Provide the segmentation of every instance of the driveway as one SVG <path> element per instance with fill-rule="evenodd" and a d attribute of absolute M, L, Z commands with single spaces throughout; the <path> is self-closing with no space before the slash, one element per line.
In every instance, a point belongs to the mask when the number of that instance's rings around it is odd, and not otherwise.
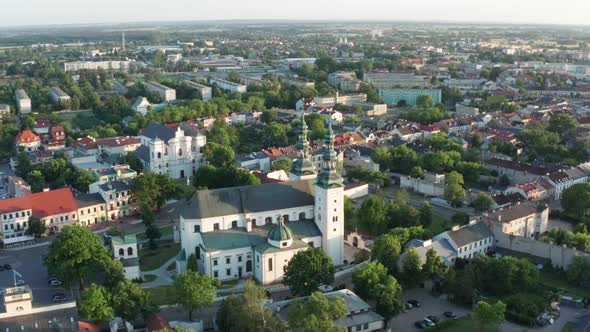
<path fill-rule="evenodd" d="M 469 308 L 458 306 L 448 301 L 442 297 L 438 298 L 431 296 L 427 289 L 415 288 L 403 292 L 403 297 L 404 301 L 411 300 L 417 300 L 421 303 L 421 307 L 410 309 L 407 313 L 402 313 L 396 317 L 392 318 L 388 323 L 388 328 L 392 331 L 418 331 L 419 329 L 414 326 L 414 322 L 421 320 L 426 317 L 432 315 L 437 316 L 440 320 L 444 319 L 443 313 L 446 311 L 453 311 L 459 318 L 471 312 Z"/>

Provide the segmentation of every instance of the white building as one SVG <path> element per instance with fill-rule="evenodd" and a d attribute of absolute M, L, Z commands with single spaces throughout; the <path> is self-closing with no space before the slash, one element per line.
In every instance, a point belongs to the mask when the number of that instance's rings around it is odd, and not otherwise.
<path fill-rule="evenodd" d="M 510 235 L 528 238 L 537 238 L 542 234 L 548 230 L 549 207 L 541 204 L 525 203 L 518 203 L 511 207 L 499 209 L 482 217 L 483 220 L 489 224 L 494 233 L 499 232 Z"/>
<path fill-rule="evenodd" d="M 467 225 L 461 227 L 457 225 L 452 228 L 452 230 L 444 232 L 433 237 L 432 241 L 437 241 L 446 240 L 456 253 L 456 258 L 469 259 L 473 258 L 480 254 L 486 254 L 494 245 L 494 236 L 492 232 L 485 223 L 472 221 Z"/>
<path fill-rule="evenodd" d="M 177 266 L 180 272 L 186 270 L 186 261 L 191 255 L 195 255 L 201 272 L 220 280 L 226 280 L 253 277 L 263 284 L 268 284 L 281 280 L 284 274 L 283 269 L 297 252 L 314 247 L 321 247 L 337 266 L 342 264 L 344 252 L 343 196 L 343 181 L 336 169 L 336 153 L 333 148 L 334 135 L 330 125 L 326 138 L 329 147 L 325 150 L 323 167 L 315 182 L 301 177 L 289 182 L 199 191 L 188 201 L 180 215 L 180 235 L 182 250 Z"/>
<path fill-rule="evenodd" d="M 51 100 L 55 103 L 57 103 L 71 99 L 69 95 L 65 93 L 62 89 L 56 86 L 50 88 L 50 96 Z"/>
<path fill-rule="evenodd" d="M 30 113 L 32 109 L 32 105 L 31 100 L 27 94 L 24 89 L 18 89 L 15 94 L 16 102 L 18 109 L 21 114 L 26 114 Z"/>
<path fill-rule="evenodd" d="M 192 81 L 186 80 L 182 80 L 182 84 L 186 85 L 186 86 L 196 90 L 200 93 L 202 100 L 206 101 L 211 99 L 212 97 L 212 88 Z"/>
<path fill-rule="evenodd" d="M 123 266 L 123 271 L 126 279 L 131 280 L 138 279 L 141 277 L 138 253 L 138 241 L 134 233 L 120 236 L 114 236 L 110 238 L 113 255 L 114 260 L 120 260 Z"/>
<path fill-rule="evenodd" d="M 63 63 L 63 67 L 65 72 L 72 71 L 77 71 L 85 69 L 88 70 L 93 70 L 102 69 L 106 70 L 127 71 L 132 63 L 136 62 L 132 60 L 125 60 L 119 61 L 115 60 L 113 61 L 85 61 L 67 62 Z"/>
<path fill-rule="evenodd" d="M 228 91 L 235 93 L 243 93 L 247 92 L 247 86 L 245 85 L 232 82 L 223 79 L 215 78 L 210 78 L 209 81 L 210 84 L 216 84 L 219 88 L 223 90 Z"/>
<path fill-rule="evenodd" d="M 141 135 L 141 144 L 135 152 L 142 162 L 145 171 L 150 172 L 167 174 L 174 179 L 181 179 L 194 175 L 196 171 L 204 162 L 200 149 L 206 144 L 206 137 L 199 132 L 197 128 L 184 123 L 175 128 L 171 128 L 161 124 L 151 124 L 142 130 Z"/>
<path fill-rule="evenodd" d="M 148 91 L 153 94 L 157 94 L 163 101 L 167 102 L 172 101 L 176 99 L 176 90 L 173 89 L 159 83 L 152 81 L 150 81 L 145 84 L 147 91 Z"/>

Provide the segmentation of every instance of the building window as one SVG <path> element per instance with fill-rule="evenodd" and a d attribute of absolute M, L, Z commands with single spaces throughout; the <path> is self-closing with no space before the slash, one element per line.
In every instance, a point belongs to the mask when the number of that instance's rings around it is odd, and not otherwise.
<path fill-rule="evenodd" d="M 213 271 L 213 274 L 214 278 L 218 278 L 218 271 Z"/>
<path fill-rule="evenodd" d="M 273 263 L 272 258 L 269 258 L 268 261 L 268 271 L 272 271 L 273 269 L 273 265 L 272 265 Z"/>
<path fill-rule="evenodd" d="M 218 265 L 218 260 L 216 259 L 213 260 L 213 265 L 216 266 Z"/>
<path fill-rule="evenodd" d="M 266 217 L 265 220 L 265 224 L 269 225 L 270 224 L 272 223 L 272 218 L 270 217 Z"/>
<path fill-rule="evenodd" d="M 362 325 L 357 325 L 356 327 L 356 331 L 361 331 L 362 327 Z"/>
<path fill-rule="evenodd" d="M 366 322 L 363 326 L 363 330 L 364 328 L 365 330 L 369 328 L 369 324 L 367 323 Z"/>
<path fill-rule="evenodd" d="M 231 269 L 226 269 L 226 275 L 229 276 L 231 275 Z"/>
<path fill-rule="evenodd" d="M 127 249 L 127 253 L 129 256 L 133 255 L 133 249 L 134 248 L 130 247 Z"/>
<path fill-rule="evenodd" d="M 215 223 L 214 226 L 214 230 L 217 230 L 215 231 L 219 230 L 219 223 Z"/>
<path fill-rule="evenodd" d="M 338 220 L 338 216 L 333 216 L 333 222 L 337 222 Z"/>
<path fill-rule="evenodd" d="M 238 262 L 242 262 L 242 256 L 238 256 Z"/>
<path fill-rule="evenodd" d="M 160 159 L 161 157 L 161 152 L 158 152 L 157 154 L 157 158 Z"/>
<path fill-rule="evenodd" d="M 120 256 L 124 256 L 125 253 L 123 248 L 120 248 L 119 250 L 119 254 Z"/>
<path fill-rule="evenodd" d="M 182 150 L 180 147 L 178 150 L 178 155 L 181 156 L 182 156 L 183 151 Z"/>
<path fill-rule="evenodd" d="M 239 221 L 235 220 L 233 221 L 232 222 L 232 228 L 237 228 L 238 226 L 238 222 Z"/>
<path fill-rule="evenodd" d="M 226 264 L 230 264 L 231 262 L 231 257 L 226 257 Z"/>
<path fill-rule="evenodd" d="M 288 244 L 288 242 L 282 242 L 281 246 L 286 247 Z"/>
<path fill-rule="evenodd" d="M 194 225 L 194 233 L 196 233 L 200 232 L 200 225 Z"/>
<path fill-rule="evenodd" d="M 308 245 L 312 248 L 314 247 L 314 242 L 312 241 L 307 243 L 309 244 Z"/>

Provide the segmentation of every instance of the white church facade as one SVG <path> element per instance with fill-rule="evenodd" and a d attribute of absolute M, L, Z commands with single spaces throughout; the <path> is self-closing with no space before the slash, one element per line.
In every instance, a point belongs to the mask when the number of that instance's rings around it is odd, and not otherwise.
<path fill-rule="evenodd" d="M 299 136 L 299 160 L 293 164 L 289 182 L 199 191 L 188 201 L 181 212 L 179 228 L 181 244 L 181 252 L 178 257 L 177 266 L 179 272 L 186 271 L 188 258 L 195 254 L 199 271 L 222 281 L 252 277 L 264 285 L 282 280 L 284 267 L 296 253 L 314 247 L 321 247 L 336 265 L 342 265 L 344 258 L 344 227 L 343 208 L 344 204 L 343 181 L 336 169 L 337 159 L 333 144 L 334 135 L 330 125 L 326 138 L 327 146 L 324 152 L 322 169 L 318 175 L 309 159 L 309 146 L 306 141 L 307 129 L 303 121 Z"/>

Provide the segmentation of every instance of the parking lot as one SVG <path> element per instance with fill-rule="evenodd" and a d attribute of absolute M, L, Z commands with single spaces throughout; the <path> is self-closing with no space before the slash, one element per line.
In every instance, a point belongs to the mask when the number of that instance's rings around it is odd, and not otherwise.
<path fill-rule="evenodd" d="M 9 264 L 12 266 L 12 270 L 8 270 L 0 271 L 0 290 L 9 287 L 13 287 L 14 281 L 13 271 L 15 270 L 22 275 L 22 279 L 30 286 L 33 292 L 34 302 L 40 304 L 48 304 L 52 303 L 52 296 L 56 293 L 65 293 L 67 297 L 71 297 L 71 292 L 65 292 L 63 288 L 59 287 L 52 287 L 48 285 L 47 279 L 48 275 L 46 269 L 42 263 L 42 257 L 47 252 L 48 246 L 41 246 L 22 250 L 12 251 L 4 250 L 0 251 L 0 265 Z"/>
<path fill-rule="evenodd" d="M 407 312 L 399 315 L 388 322 L 388 328 L 392 331 L 418 331 L 419 329 L 414 326 L 415 322 L 423 319 L 428 316 L 432 315 L 436 316 L 441 320 L 446 319 L 443 314 L 446 311 L 451 311 L 458 316 L 457 318 L 464 316 L 470 312 L 469 308 L 461 307 L 454 304 L 441 297 L 442 298 L 437 298 L 430 295 L 428 289 L 416 288 L 404 292 L 403 295 L 404 301 L 411 300 L 417 300 L 421 303 L 421 307 L 411 309 Z"/>

